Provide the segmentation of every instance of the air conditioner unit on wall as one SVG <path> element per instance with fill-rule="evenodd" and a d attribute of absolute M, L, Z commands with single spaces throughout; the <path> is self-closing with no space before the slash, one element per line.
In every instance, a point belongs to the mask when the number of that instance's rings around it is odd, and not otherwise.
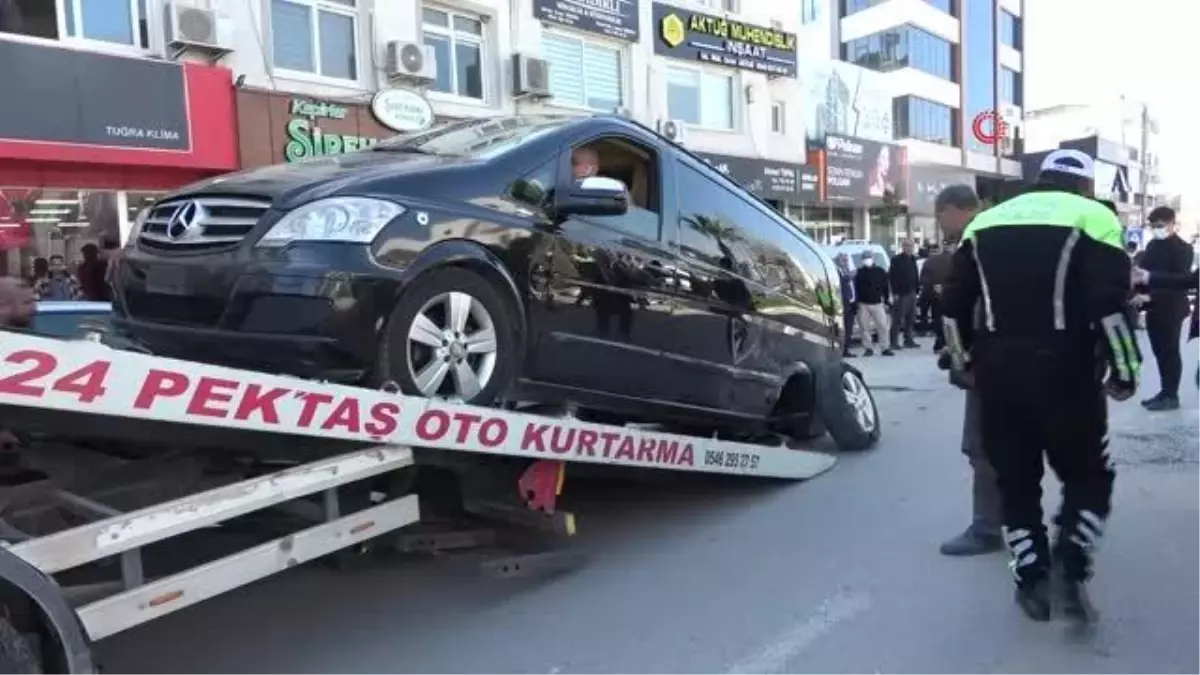
<path fill-rule="evenodd" d="M 432 47 L 419 43 L 395 40 L 386 43 L 385 71 L 388 78 L 394 80 L 403 80 L 418 83 L 428 83 L 436 79 L 437 64 L 435 52 Z"/>
<path fill-rule="evenodd" d="M 518 53 L 512 55 L 512 96 L 517 97 L 550 98 L 551 94 L 549 84 L 549 67 L 548 62 L 542 59 L 524 54 Z"/>
<path fill-rule="evenodd" d="M 213 9 L 209 3 L 195 0 L 167 0 L 164 6 L 164 26 L 166 33 L 166 44 L 169 49 L 177 51 L 192 50 L 204 51 L 220 56 L 233 51 L 234 37 L 232 20 Z"/>
<path fill-rule="evenodd" d="M 682 144 L 684 136 L 685 123 L 683 121 L 674 119 L 660 119 L 657 124 L 657 130 L 659 134 L 671 141 Z"/>

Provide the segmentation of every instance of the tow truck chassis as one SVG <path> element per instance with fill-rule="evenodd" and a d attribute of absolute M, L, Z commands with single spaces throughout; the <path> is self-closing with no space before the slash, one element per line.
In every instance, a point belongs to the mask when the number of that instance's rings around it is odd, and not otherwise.
<path fill-rule="evenodd" d="M 166 423 L 179 436 L 215 428 L 249 432 L 276 445 L 307 437 L 340 441 L 356 449 L 301 462 L 276 471 L 211 474 L 199 455 L 166 453 L 132 461 L 100 455 L 89 465 L 87 449 L 48 442 L 25 451 L 35 465 L 47 466 L 46 479 L 0 490 L 0 672 L 95 672 L 90 643 L 320 557 L 382 542 L 409 553 L 495 545 L 496 529 L 478 523 L 499 523 L 567 536 L 575 534 L 575 517 L 557 509 L 567 462 L 795 479 L 812 477 L 832 467 L 833 457 L 822 453 L 604 425 L 443 402 L 118 351 L 94 342 L 62 342 L 18 334 L 0 334 L 0 414 L 25 411 L 77 419 L 82 414 L 122 423 Z M 426 453 L 451 458 L 441 451 L 458 451 L 457 460 L 499 462 L 520 472 L 509 501 L 463 485 L 462 508 L 473 521 L 424 519 L 411 481 L 399 480 Z M 247 517 L 281 512 L 302 523 L 282 536 L 270 536 L 236 552 L 165 573 L 149 573 L 144 552 L 201 530 L 225 529 Z M 483 570 L 499 576 L 562 569 L 578 558 L 555 550 L 488 559 Z M 72 467 L 64 479 L 52 466 Z"/>

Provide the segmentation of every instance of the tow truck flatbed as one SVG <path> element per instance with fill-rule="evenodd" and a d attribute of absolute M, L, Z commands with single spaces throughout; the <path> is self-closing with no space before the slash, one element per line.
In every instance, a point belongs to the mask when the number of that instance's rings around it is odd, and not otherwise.
<path fill-rule="evenodd" d="M 609 425 L 455 403 L 121 351 L 93 341 L 64 342 L 17 333 L 0 333 L 0 420 L 19 427 L 21 419 L 60 420 L 63 432 L 88 420 L 144 444 L 150 428 L 163 445 L 210 431 L 244 433 L 285 450 L 306 440 L 342 450 L 317 457 L 307 455 L 292 466 L 126 510 L 57 487 L 47 492 L 62 506 L 91 516 L 87 522 L 49 532 L 24 532 L 7 517 L 24 498 L 21 487 L 0 489 L 0 603 L 12 620 L 0 620 L 0 671 L 94 672 L 89 643 L 310 560 L 380 537 L 421 520 L 417 495 L 374 490 L 374 480 L 412 467 L 415 451 L 533 460 L 519 483 L 523 498 L 543 514 L 555 514 L 554 496 L 561 491 L 565 463 L 790 479 L 807 479 L 830 469 L 836 458 L 820 452 Z M 258 511 L 288 506 L 313 495 L 321 498 L 319 522 L 237 553 L 151 580 L 143 572 L 140 552 L 145 547 Z M 120 560 L 120 581 L 100 597 L 72 603 L 70 590 L 59 586 L 55 575 L 108 559 Z M 537 512 L 523 516 L 503 505 L 479 503 L 467 510 L 514 522 L 538 518 Z M 338 496 L 350 485 L 362 486 L 370 501 L 346 514 Z M 564 530 L 574 532 L 574 519 L 566 513 Z"/>

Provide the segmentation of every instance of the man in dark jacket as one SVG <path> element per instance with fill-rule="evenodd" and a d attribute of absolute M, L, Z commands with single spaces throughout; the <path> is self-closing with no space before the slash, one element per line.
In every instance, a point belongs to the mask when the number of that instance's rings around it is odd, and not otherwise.
<path fill-rule="evenodd" d="M 843 357 L 848 358 L 855 356 L 850 349 L 850 345 L 855 319 L 857 315 L 857 299 L 855 294 L 853 276 L 849 264 L 849 257 L 844 253 L 840 253 L 834 258 L 839 273 L 840 289 L 843 312 Z"/>
<path fill-rule="evenodd" d="M 1146 315 L 1146 329 L 1160 376 L 1161 389 L 1158 394 L 1142 402 L 1143 406 L 1152 411 L 1174 410 L 1179 408 L 1178 391 L 1182 370 L 1180 343 L 1182 324 L 1188 313 L 1188 299 L 1185 291 L 1170 289 L 1151 289 L 1150 296 L 1151 300 Z M 1176 232 L 1175 211 L 1168 207 L 1158 207 L 1151 212 L 1149 218 L 1154 238 L 1147 246 L 1139 265 L 1153 275 L 1175 276 L 1188 274 L 1194 258 L 1194 251 Z"/>
<path fill-rule="evenodd" d="M 940 351 L 944 346 L 944 337 L 941 327 L 941 292 L 949 271 L 952 260 L 952 245 L 931 247 L 930 255 L 920 270 L 919 279 L 919 284 L 924 301 L 928 303 L 931 323 L 935 339 L 933 347 L 934 352 Z"/>
<path fill-rule="evenodd" d="M 952 383 L 967 391 L 962 435 L 960 449 L 968 459 L 972 472 L 972 516 L 970 525 L 960 534 L 942 544 L 940 550 L 941 554 L 952 556 L 973 556 L 1003 550 L 1001 500 L 995 472 L 984 451 L 981 424 L 981 404 L 978 393 L 968 384 L 952 379 Z M 946 187 L 935 199 L 935 209 L 939 224 L 947 239 L 948 244 L 945 251 L 927 261 L 922 271 L 923 283 L 931 285 L 936 291 L 937 342 L 935 348 L 940 351 L 945 345 L 941 322 L 941 294 L 948 277 L 953 259 L 953 243 L 960 240 L 967 225 L 979 210 L 980 202 L 971 186 L 959 184 Z M 984 321 L 982 303 L 976 307 L 973 325 L 982 330 Z M 942 367 L 949 367 L 948 360 Z"/>
<path fill-rule="evenodd" d="M 1153 274 L 1141 268 L 1135 268 L 1133 274 L 1133 283 L 1151 290 L 1166 290 L 1195 291 L 1200 290 L 1200 269 L 1193 270 L 1188 274 L 1180 275 L 1160 274 Z M 1187 341 L 1200 338 L 1200 311 L 1192 310 L 1191 321 Z M 1196 378 L 1197 386 L 1200 386 L 1200 368 L 1198 368 Z"/>
<path fill-rule="evenodd" d="M 907 239 L 902 242 L 901 252 L 892 258 L 888 272 L 892 304 L 890 343 L 892 349 L 902 348 L 898 340 L 902 329 L 905 339 L 903 348 L 914 348 L 918 346 L 914 339 L 913 332 L 914 327 L 918 286 L 918 272 L 913 242 Z"/>
<path fill-rule="evenodd" d="M 885 341 L 889 334 L 888 307 L 890 303 L 888 273 L 877 266 L 871 251 L 864 251 L 860 257 L 860 263 L 854 278 L 854 290 L 858 305 L 858 317 L 862 333 L 862 340 L 865 348 L 864 356 L 874 356 L 873 345 L 877 337 L 883 355 L 890 356 L 894 354 Z"/>

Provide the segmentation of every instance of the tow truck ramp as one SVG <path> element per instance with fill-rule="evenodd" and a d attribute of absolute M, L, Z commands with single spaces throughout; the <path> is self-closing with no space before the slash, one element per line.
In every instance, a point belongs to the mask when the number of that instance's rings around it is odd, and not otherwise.
<path fill-rule="evenodd" d="M 27 407 L 179 424 L 445 450 L 645 468 L 796 479 L 809 478 L 831 468 L 835 458 L 822 453 L 544 417 L 197 363 L 121 351 L 90 341 L 68 342 L 6 333 L 0 341 L 0 406 Z"/>
<path fill-rule="evenodd" d="M 365 485 L 413 467 L 415 447 L 422 453 L 448 451 L 534 460 L 519 482 L 523 499 L 541 515 L 503 504 L 480 502 L 465 505 L 468 512 L 523 525 L 554 512 L 554 496 L 561 492 L 564 462 L 787 479 L 806 479 L 828 470 L 836 459 L 825 453 L 586 422 L 441 401 L 121 351 L 93 341 L 65 342 L 17 333 L 0 333 L 0 411 L 32 411 L 68 420 L 84 417 L 164 425 L 180 437 L 206 428 L 247 432 L 283 446 L 303 438 L 342 442 L 357 449 L 129 510 L 113 508 L 97 499 L 56 488 L 50 491 L 60 504 L 92 518 L 50 533 L 27 533 L 7 520 L 24 486 L 0 491 L 0 640 L 0 672 L 93 672 L 89 643 L 303 563 L 380 537 L 420 521 L 417 495 L 364 489 L 370 500 L 345 515 L 338 496 L 348 485 Z M 182 571 L 151 579 L 144 572 L 141 551 L 146 547 L 260 511 L 291 506 L 314 496 L 320 499 L 307 527 Z M 85 599 L 72 601 L 53 575 L 107 560 L 119 560 L 120 579 Z M 492 564 L 502 573 L 541 562 L 544 554 Z M 412 534 L 400 547 L 437 548 L 436 537 Z M 573 515 L 563 513 L 562 526 L 543 528 L 573 534 Z"/>

